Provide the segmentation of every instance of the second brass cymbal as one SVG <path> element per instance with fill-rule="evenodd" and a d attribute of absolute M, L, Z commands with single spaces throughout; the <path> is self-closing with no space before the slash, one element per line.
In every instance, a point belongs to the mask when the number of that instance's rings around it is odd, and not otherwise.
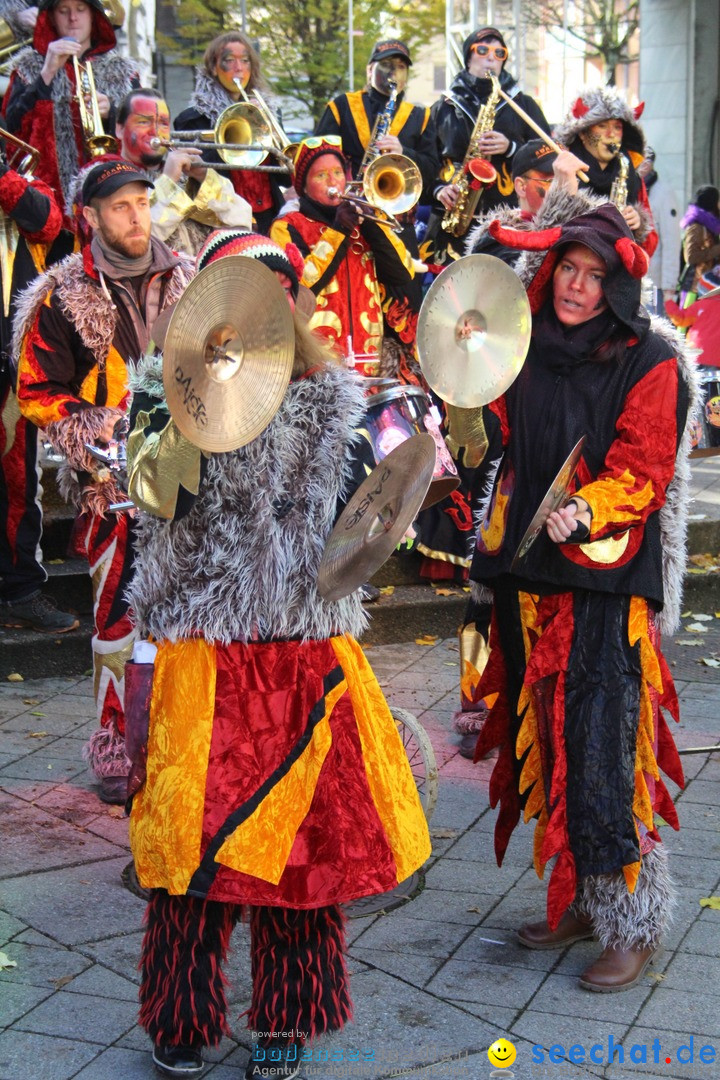
<path fill-rule="evenodd" d="M 204 451 L 219 452 L 234 450 L 249 443 L 267 427 L 283 400 L 291 376 L 295 344 L 293 316 L 283 289 L 273 272 L 261 263 L 244 256 L 226 256 L 212 263 L 196 276 L 176 304 L 166 332 L 163 359 L 163 381 L 170 414 L 184 436 Z"/>
<path fill-rule="evenodd" d="M 531 314 L 526 292 L 516 274 L 504 263 L 494 256 L 475 254 L 457 260 L 438 275 L 425 297 L 419 314 L 417 340 L 418 357 L 427 382 L 444 401 L 461 408 L 472 408 L 488 404 L 500 396 L 513 382 L 522 367 L 530 343 Z"/>

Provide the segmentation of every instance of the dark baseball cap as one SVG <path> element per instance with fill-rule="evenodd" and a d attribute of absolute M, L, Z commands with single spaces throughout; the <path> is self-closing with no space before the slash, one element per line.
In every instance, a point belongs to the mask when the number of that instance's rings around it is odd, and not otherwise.
<path fill-rule="evenodd" d="M 377 42 L 374 47 L 371 55 L 369 59 L 369 63 L 380 61 L 389 57 L 396 56 L 401 58 L 410 66 L 412 65 L 409 50 L 405 43 L 396 39 L 390 39 Z"/>
<path fill-rule="evenodd" d="M 512 167 L 512 175 L 514 179 L 532 170 L 551 175 L 553 171 L 553 165 L 558 153 L 540 139 L 535 139 L 529 141 L 519 148 L 514 155 Z"/>
<path fill-rule="evenodd" d="M 104 198 L 112 194 L 120 188 L 134 182 L 142 183 L 148 187 L 154 187 L 153 182 L 145 171 L 141 170 L 124 158 L 100 163 L 89 171 L 83 183 L 82 190 L 82 203 L 86 206 L 95 198 Z"/>

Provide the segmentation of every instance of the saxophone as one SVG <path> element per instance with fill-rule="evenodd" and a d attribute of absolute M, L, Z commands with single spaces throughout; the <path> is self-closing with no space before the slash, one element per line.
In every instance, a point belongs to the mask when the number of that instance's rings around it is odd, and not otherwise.
<path fill-rule="evenodd" d="M 377 115 L 371 134 L 369 142 L 365 150 L 357 176 L 357 180 L 361 181 L 368 166 L 380 153 L 375 144 L 389 132 L 396 108 L 398 93 L 396 80 L 389 79 L 388 83 L 391 91 L 386 105 L 382 112 Z"/>
<path fill-rule="evenodd" d="M 500 98 L 500 86 L 498 78 L 491 74 L 492 91 L 486 102 L 480 108 L 470 138 L 463 162 L 455 171 L 450 182 L 460 190 L 455 208 L 446 211 L 441 223 L 443 230 L 456 237 L 463 236 L 468 230 L 482 192 L 482 186 L 493 183 L 497 174 L 495 169 L 479 149 L 479 140 L 482 135 L 493 130 L 497 105 Z"/>
<path fill-rule="evenodd" d="M 629 158 L 620 152 L 620 147 L 617 147 L 616 155 L 619 161 L 619 172 L 612 184 L 610 194 L 610 201 L 621 211 L 627 206 L 628 192 L 628 188 L 627 181 L 629 169 Z"/>

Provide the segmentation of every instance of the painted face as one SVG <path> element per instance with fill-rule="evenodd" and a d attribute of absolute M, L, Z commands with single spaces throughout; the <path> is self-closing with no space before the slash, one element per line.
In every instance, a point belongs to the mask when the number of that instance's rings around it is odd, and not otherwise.
<path fill-rule="evenodd" d="M 215 76 L 224 88 L 232 93 L 239 94 L 235 79 L 239 79 L 244 89 L 249 81 L 251 73 L 251 57 L 247 46 L 240 42 L 230 42 L 223 49 L 217 61 L 215 68 Z"/>
<path fill-rule="evenodd" d="M 607 308 L 602 286 L 606 273 L 606 267 L 604 261 L 586 246 L 579 244 L 571 244 L 559 260 L 553 275 L 553 300 L 555 312 L 559 321 L 565 326 L 576 326 L 588 321 Z"/>
<path fill-rule="evenodd" d="M 324 206 L 337 206 L 339 202 L 339 196 L 345 191 L 346 179 L 343 165 L 335 154 L 327 153 L 321 155 L 313 162 L 308 171 L 305 186 L 305 193 L 311 199 Z M 333 189 L 335 194 L 330 193 Z"/>
<path fill-rule="evenodd" d="M 507 56 L 507 52 L 501 42 L 497 38 L 485 39 L 473 46 L 469 57 L 467 71 L 476 78 L 487 78 L 490 73 L 499 77 L 504 60 Z"/>
<path fill-rule="evenodd" d="M 534 214 L 538 212 L 541 207 L 548 189 L 554 177 L 532 170 L 522 176 L 515 178 L 515 188 L 521 209 L 529 211 Z"/>
<path fill-rule="evenodd" d="M 580 140 L 588 151 L 600 164 L 604 169 L 616 155 L 622 143 L 623 131 L 622 121 L 618 119 L 607 119 L 591 126 L 580 134 Z"/>
<path fill-rule="evenodd" d="M 369 80 L 374 89 L 385 96 L 389 96 L 391 91 L 390 81 L 395 81 L 398 94 L 406 88 L 409 70 L 407 63 L 397 55 L 369 64 L 370 73 Z"/>
<path fill-rule="evenodd" d="M 92 9 L 82 0 L 61 0 L 51 12 L 51 20 L 59 37 L 71 37 L 87 49 L 91 44 L 92 26 Z"/>
<path fill-rule="evenodd" d="M 161 165 L 167 150 L 153 148 L 151 143 L 154 138 L 168 140 L 170 132 L 170 116 L 168 106 L 164 100 L 137 95 L 132 98 L 130 112 L 124 125 L 117 125 L 116 133 L 121 142 L 121 153 L 124 158 L 143 168 L 153 168 Z"/>
<path fill-rule="evenodd" d="M 112 194 L 99 200 L 97 208 L 90 206 L 84 208 L 84 215 L 94 231 L 98 233 L 106 245 L 127 258 L 132 259 L 139 258 L 147 252 L 150 242 L 151 221 L 149 196 L 151 191 L 147 186 L 139 182 L 133 182 L 125 185 Z"/>

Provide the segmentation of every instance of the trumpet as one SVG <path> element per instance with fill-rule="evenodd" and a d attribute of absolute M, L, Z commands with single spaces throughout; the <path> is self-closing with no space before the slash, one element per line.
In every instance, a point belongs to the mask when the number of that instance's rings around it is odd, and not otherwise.
<path fill-rule="evenodd" d="M 225 108 L 219 116 L 213 129 L 197 131 L 171 131 L 167 140 L 155 138 L 150 141 L 154 149 L 179 149 L 192 147 L 215 150 L 223 160 L 221 164 L 201 160 L 200 164 L 219 170 L 243 169 L 262 172 L 285 173 L 292 169 L 292 160 L 275 146 L 270 126 L 256 105 L 244 102 L 237 102 Z M 275 157 L 281 164 L 267 165 L 261 164 L 269 154 Z"/>
<path fill-rule="evenodd" d="M 257 108 L 272 133 L 272 146 L 293 164 L 300 144 L 289 142 L 288 137 L 274 114 L 265 101 L 259 90 L 255 89 L 251 90 L 252 98 L 246 92 L 240 79 L 235 77 L 233 81 L 238 89 L 244 104 Z"/>
<path fill-rule="evenodd" d="M 8 167 L 21 175 L 28 180 L 33 180 L 32 174 L 40 160 L 41 155 L 39 150 L 19 138 L 0 126 L 0 138 L 7 144 L 11 144 L 15 149 L 10 153 L 6 150 L 6 159 Z"/>
<path fill-rule="evenodd" d="M 92 158 L 105 154 L 118 152 L 119 146 L 117 139 L 105 133 L 102 118 L 100 114 L 92 65 L 90 61 L 83 63 L 79 62 L 76 56 L 72 56 L 76 87 L 76 97 L 78 104 L 83 135 L 88 154 Z M 89 104 L 85 99 L 89 97 Z"/>

